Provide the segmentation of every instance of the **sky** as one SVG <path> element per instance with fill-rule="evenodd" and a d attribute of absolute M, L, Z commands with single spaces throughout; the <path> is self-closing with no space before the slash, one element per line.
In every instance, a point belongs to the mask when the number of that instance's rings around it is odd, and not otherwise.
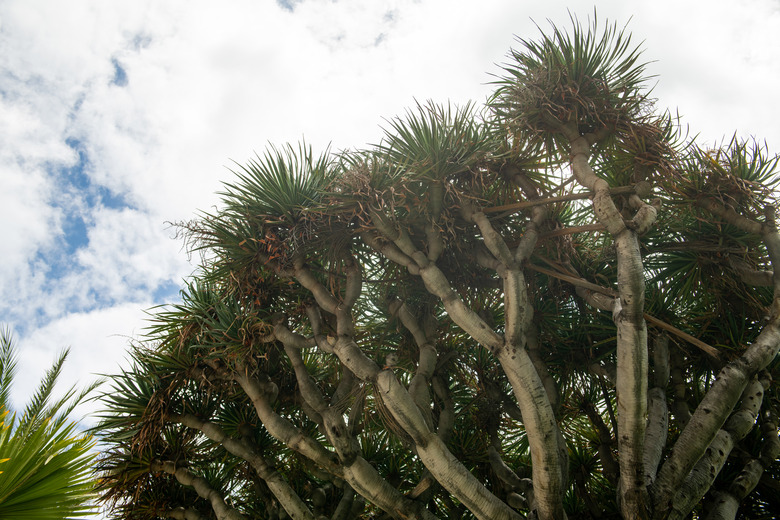
<path fill-rule="evenodd" d="M 12 398 L 20 408 L 59 352 L 70 346 L 70 356 L 62 378 L 63 386 L 84 386 L 99 374 L 114 374 L 125 361 L 129 342 L 143 335 L 148 308 L 177 300 L 182 281 L 193 271 L 197 258 L 189 259 L 171 223 L 190 219 L 218 204 L 221 182 L 230 181 L 233 161 L 244 163 L 271 143 L 278 145 L 304 139 L 317 150 L 357 148 L 379 141 L 383 123 L 419 101 L 484 102 L 510 48 L 519 46 L 515 36 L 533 39 L 552 22 L 567 28 L 570 12 L 583 20 L 593 13 L 594 3 L 571 1 L 465 0 L 229 0 L 218 2 L 195 0 L 68 0 L 0 0 L 0 323 L 11 330 L 19 348 L 19 370 Z M 621 0 L 597 3 L 598 17 L 626 25 L 644 52 L 659 108 L 677 112 L 702 143 L 712 144 L 734 135 L 766 141 L 771 152 L 780 150 L 777 91 L 780 81 L 780 0 L 733 0 L 636 2 Z"/>

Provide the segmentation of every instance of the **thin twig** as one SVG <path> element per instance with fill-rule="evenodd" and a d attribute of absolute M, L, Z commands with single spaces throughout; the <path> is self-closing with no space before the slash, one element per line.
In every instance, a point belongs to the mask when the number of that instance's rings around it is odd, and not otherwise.
<path fill-rule="evenodd" d="M 594 196 L 593 191 L 586 191 L 581 193 L 577 193 L 523 201 L 505 205 L 485 208 L 481 209 L 483 213 L 491 213 L 508 211 L 512 212 L 527 208 L 550 203 L 577 200 L 590 198 Z M 623 186 L 614 188 L 609 190 L 609 194 L 616 195 L 636 192 L 634 186 Z"/>
<path fill-rule="evenodd" d="M 675 335 L 700 349 L 709 355 L 716 359 L 720 358 L 717 349 L 681 330 L 645 312 L 644 317 L 646 321 Z M 528 264 L 527 267 L 532 270 L 570 283 L 573 285 L 604 294 L 614 298 L 619 296 L 617 291 L 594 284 L 576 276 L 559 273 L 553 271 L 533 264 Z"/>

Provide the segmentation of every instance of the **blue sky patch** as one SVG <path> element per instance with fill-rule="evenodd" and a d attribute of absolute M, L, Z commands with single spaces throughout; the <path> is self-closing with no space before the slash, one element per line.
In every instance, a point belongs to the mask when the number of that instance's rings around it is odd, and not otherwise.
<path fill-rule="evenodd" d="M 110 209 L 133 208 L 123 195 L 115 192 L 104 186 L 94 184 L 89 174 L 91 167 L 91 162 L 87 151 L 81 140 L 74 138 L 68 138 L 65 143 L 78 154 L 78 162 L 70 167 L 59 169 L 58 183 L 63 191 L 83 200 L 86 205 L 92 207 L 99 205 Z"/>
<path fill-rule="evenodd" d="M 182 284 L 178 284 L 169 280 L 158 285 L 153 294 L 153 299 L 155 304 L 164 304 L 173 302 L 177 302 L 181 300 L 180 292 Z"/>
<path fill-rule="evenodd" d="M 277 4 L 283 9 L 290 12 L 293 12 L 295 8 L 296 4 L 300 2 L 300 0 L 277 0 Z"/>
<path fill-rule="evenodd" d="M 128 82 L 128 77 L 125 69 L 124 69 L 116 58 L 113 58 L 111 61 L 114 68 L 114 75 L 112 79 L 111 84 L 116 86 L 123 87 L 127 86 Z"/>
<path fill-rule="evenodd" d="M 54 280 L 61 279 L 74 270 L 73 258 L 77 251 L 89 245 L 89 230 L 92 225 L 93 211 L 99 207 L 114 209 L 120 209 L 132 207 L 122 195 L 93 182 L 89 174 L 92 165 L 87 148 L 82 141 L 76 138 L 68 138 L 65 143 L 75 152 L 77 159 L 73 165 L 64 167 L 52 165 L 49 170 L 57 187 L 50 202 L 51 206 L 59 210 L 60 218 L 61 234 L 52 248 L 38 253 L 36 261 L 42 261 L 48 266 L 47 279 Z"/>
<path fill-rule="evenodd" d="M 69 256 L 73 254 L 79 249 L 88 245 L 87 224 L 83 216 L 76 213 L 70 213 L 65 215 L 62 227 L 63 227 L 64 239 L 65 244 L 64 249 L 61 253 Z"/>

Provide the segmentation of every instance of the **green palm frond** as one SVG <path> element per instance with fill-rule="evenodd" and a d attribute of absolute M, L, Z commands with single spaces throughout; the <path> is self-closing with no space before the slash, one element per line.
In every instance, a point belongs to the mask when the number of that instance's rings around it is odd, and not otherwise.
<path fill-rule="evenodd" d="M 649 78 L 644 73 L 645 64 L 639 61 L 641 51 L 631 44 L 630 34 L 613 23 L 600 30 L 596 14 L 587 29 L 572 15 L 572 34 L 553 25 L 551 34 L 542 33 L 539 41 L 519 39 L 522 49 L 509 51 L 510 62 L 503 67 L 505 75 L 497 80 L 498 89 L 490 104 L 497 116 L 516 132 L 528 134 L 532 138 L 537 138 L 540 131 L 549 130 L 557 131 L 562 124 L 576 122 L 582 134 L 606 127 L 617 128 L 647 111 L 649 101 L 643 89 Z"/>
<path fill-rule="evenodd" d="M 225 184 L 222 207 L 214 214 L 203 213 L 201 220 L 179 223 L 190 249 L 201 253 L 211 268 L 206 277 L 212 280 L 225 282 L 225 289 L 233 290 L 241 286 L 241 281 L 233 279 L 236 273 L 244 274 L 249 271 L 265 281 L 274 278 L 262 268 L 263 261 L 270 261 L 283 267 L 288 266 L 296 255 L 319 251 L 320 245 L 343 241 L 344 233 L 335 233 L 331 226 L 323 224 L 335 210 L 333 204 L 323 208 L 320 202 L 331 187 L 334 179 L 340 176 L 343 162 L 333 159 L 327 150 L 321 156 L 314 156 L 311 148 L 302 142 L 297 149 L 290 145 L 280 148 L 269 146 L 264 155 L 251 160 L 236 171 L 237 181 Z"/>
<path fill-rule="evenodd" d="M 635 185 L 640 182 L 664 178 L 675 178 L 680 175 L 675 162 L 675 158 L 683 146 L 679 122 L 673 119 L 670 113 L 666 112 L 659 116 L 647 117 L 616 133 L 615 137 L 607 143 L 602 143 L 599 148 L 599 153 L 594 162 L 594 170 L 613 187 Z"/>
<path fill-rule="evenodd" d="M 51 398 L 67 354 L 66 350 L 57 359 L 47 373 L 21 417 L 11 412 L 6 399 L 2 404 L 0 431 L 0 518 L 51 520 L 67 518 L 83 518 L 94 512 L 89 500 L 94 499 L 92 469 L 94 440 L 89 436 L 77 432 L 75 424 L 67 421 L 67 415 L 95 389 L 99 382 L 94 383 L 78 394 L 72 388 L 61 398 L 52 403 Z M 10 333 L 3 329 L 0 355 L 2 391 L 7 392 L 12 385 L 15 348 Z"/>
<path fill-rule="evenodd" d="M 136 365 L 111 378 L 111 388 L 101 395 L 100 400 L 106 408 L 96 416 L 101 422 L 101 434 L 115 442 L 125 442 L 133 438 L 138 432 L 149 403 L 160 386 L 160 382 L 155 378 L 144 372 L 139 366 Z"/>
<path fill-rule="evenodd" d="M 756 142 L 738 140 L 735 135 L 728 143 L 715 149 L 702 148 L 693 143 L 688 148 L 682 164 L 681 169 L 685 174 L 682 179 L 664 183 L 664 187 L 674 204 L 691 204 L 703 198 L 710 197 L 744 215 L 763 220 L 767 208 L 775 208 L 777 204 L 776 189 L 780 181 L 777 169 L 780 156 L 771 156 L 765 146 Z"/>
<path fill-rule="evenodd" d="M 272 310 L 261 306 L 252 301 L 246 303 L 238 299 L 226 297 L 218 287 L 206 281 L 197 281 L 186 285 L 181 292 L 182 299 L 181 303 L 158 308 L 151 316 L 151 325 L 148 329 L 148 336 L 156 339 L 167 352 L 182 354 L 168 360 L 184 365 L 188 364 L 187 353 L 192 348 L 208 349 L 214 347 L 224 348 L 232 346 L 238 348 L 251 345 L 260 337 L 269 330 L 269 326 L 264 320 L 269 318 Z"/>
<path fill-rule="evenodd" d="M 46 519 L 81 518 L 92 511 L 86 500 L 92 493 L 91 462 L 95 455 L 89 451 L 95 444 L 89 436 L 77 436 L 74 424 L 58 426 L 50 420 L 45 420 L 29 435 L 25 435 L 18 429 L 11 433 L 11 425 L 5 426 L 0 434 L 0 453 L 10 459 L 0 467 L 0 518 L 27 518 Z"/>
<path fill-rule="evenodd" d="M 24 411 L 24 417 L 28 418 L 27 427 L 31 430 L 37 429 L 38 422 L 46 420 L 50 415 L 44 412 L 50 400 L 55 384 L 60 375 L 67 356 L 67 350 L 59 354 L 52 366 L 48 369 L 43 379 L 42 379 L 31 400 L 27 405 Z"/>
<path fill-rule="evenodd" d="M 489 151 L 495 148 L 488 126 L 481 122 L 476 116 L 473 105 L 468 104 L 461 108 L 449 106 L 438 106 L 430 102 L 426 105 L 417 104 L 416 110 L 407 110 L 406 117 L 391 119 L 383 140 L 376 148 L 390 163 L 398 165 L 405 171 L 405 177 L 411 181 L 418 180 L 439 181 L 450 178 L 467 171 L 487 156 Z"/>
<path fill-rule="evenodd" d="M 262 157 L 258 156 L 254 159 L 250 159 L 247 165 L 238 165 L 239 170 L 235 171 L 238 181 L 226 184 L 226 191 L 222 193 L 224 202 L 228 210 L 238 215 L 265 218 L 282 219 L 289 225 L 297 221 L 303 209 L 316 205 L 322 190 L 329 182 L 335 173 L 332 162 L 327 151 L 316 158 L 311 148 L 304 143 L 296 149 L 289 144 L 281 148 L 270 146 Z"/>
<path fill-rule="evenodd" d="M 16 364 L 15 345 L 10 331 L 7 327 L 0 328 L 0 408 L 9 409 L 11 387 L 16 373 Z"/>

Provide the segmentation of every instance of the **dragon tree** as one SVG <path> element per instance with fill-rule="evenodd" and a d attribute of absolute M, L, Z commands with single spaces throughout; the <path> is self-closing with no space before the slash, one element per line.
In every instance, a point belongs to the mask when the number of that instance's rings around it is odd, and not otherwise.
<path fill-rule="evenodd" d="M 131 348 L 131 361 L 103 397 L 98 488 L 111 519 L 348 519 L 359 518 L 516 520 L 596 519 L 770 518 L 780 510 L 777 355 L 780 344 L 780 236 L 777 229 L 778 159 L 760 142 L 735 139 L 704 146 L 685 134 L 678 119 L 655 106 L 641 53 L 624 28 L 574 20 L 568 31 L 553 26 L 534 40 L 520 39 L 495 77 L 494 92 L 484 105 L 419 104 L 386 123 L 381 141 L 364 149 L 316 153 L 306 144 L 272 147 L 235 169 L 217 209 L 181 224 L 182 235 L 200 263 L 176 303 L 153 310 L 148 335 Z"/>

